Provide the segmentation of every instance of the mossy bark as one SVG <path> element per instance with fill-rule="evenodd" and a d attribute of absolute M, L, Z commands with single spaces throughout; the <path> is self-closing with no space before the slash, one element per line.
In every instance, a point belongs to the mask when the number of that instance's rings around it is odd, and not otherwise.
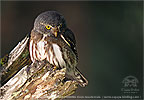
<path fill-rule="evenodd" d="M 37 61 L 32 63 L 30 59 L 28 46 L 29 42 L 29 38 L 27 35 L 11 52 L 2 59 L 1 60 L 1 65 L 2 69 L 1 74 L 1 81 L 2 85 L 0 88 L 0 100 L 21 100 L 26 99 L 24 100 L 39 99 L 51 99 L 49 100 L 60 99 L 65 98 L 65 97 L 70 95 L 73 94 L 76 89 L 78 84 L 77 82 L 73 80 L 69 80 L 65 78 L 66 69 L 65 68 L 61 69 L 53 69 L 54 67 L 45 60 L 41 61 Z"/>

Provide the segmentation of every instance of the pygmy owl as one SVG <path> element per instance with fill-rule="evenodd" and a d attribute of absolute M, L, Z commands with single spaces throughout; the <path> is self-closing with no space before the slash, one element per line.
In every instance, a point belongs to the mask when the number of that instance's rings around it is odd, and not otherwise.
<path fill-rule="evenodd" d="M 32 61 L 33 62 L 37 60 L 37 61 L 41 61 L 45 59 L 51 64 L 59 68 L 66 68 L 66 74 L 70 76 L 78 82 L 80 86 L 84 87 L 85 86 L 89 83 L 88 82 L 85 77 L 81 74 L 77 67 L 76 67 L 78 62 L 78 58 L 76 46 L 76 41 L 73 32 L 68 28 L 67 27 L 66 22 L 63 16 L 57 12 L 55 11 L 47 11 L 43 13 L 42 13 L 35 19 L 34 26 L 32 30 L 30 35 L 31 35 L 29 48 L 30 52 L 30 57 Z"/>

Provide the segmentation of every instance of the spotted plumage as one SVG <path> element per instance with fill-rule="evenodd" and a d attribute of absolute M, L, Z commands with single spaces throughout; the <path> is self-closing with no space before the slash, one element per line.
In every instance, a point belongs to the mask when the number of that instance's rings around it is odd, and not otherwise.
<path fill-rule="evenodd" d="M 33 62 L 37 60 L 40 61 L 41 61 L 45 59 L 51 64 L 60 68 L 66 68 L 67 72 L 66 73 L 74 79 L 83 87 L 88 84 L 88 82 L 76 67 L 78 62 L 78 57 L 77 53 L 76 44 L 75 38 L 73 32 L 69 29 L 67 28 L 66 23 L 66 22 L 63 16 L 55 11 L 48 11 L 39 15 L 36 19 L 34 23 L 34 26 L 31 32 L 31 35 L 29 47 L 30 55 L 31 59 Z"/>

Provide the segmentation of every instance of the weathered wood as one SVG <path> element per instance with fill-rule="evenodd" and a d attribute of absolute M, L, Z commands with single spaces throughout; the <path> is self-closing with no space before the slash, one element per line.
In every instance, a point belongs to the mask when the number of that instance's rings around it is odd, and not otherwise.
<path fill-rule="evenodd" d="M 76 89 L 78 84 L 77 82 L 73 80 L 69 80 L 65 78 L 66 69 L 65 68 L 61 69 L 53 69 L 54 67 L 45 60 L 41 61 L 37 61 L 33 63 L 31 62 L 29 58 L 28 45 L 28 40 L 29 40 L 28 36 L 22 40 L 10 54 L 6 56 L 6 60 L 1 60 L 1 63 L 3 68 L 2 73 L 2 82 L 5 83 L 0 89 L 0 100 L 16 100 L 43 99 L 49 99 L 51 100 L 63 98 L 72 94 L 73 94 Z"/>
<path fill-rule="evenodd" d="M 27 36 L 20 42 L 19 43 L 9 54 L 10 55 L 7 55 L 1 59 L 2 71 L 1 70 L 2 74 L 1 79 L 1 84 L 3 85 L 12 77 L 22 68 L 27 65 L 30 65 L 31 63 L 30 57 L 29 54 L 28 45 L 29 37 Z"/>

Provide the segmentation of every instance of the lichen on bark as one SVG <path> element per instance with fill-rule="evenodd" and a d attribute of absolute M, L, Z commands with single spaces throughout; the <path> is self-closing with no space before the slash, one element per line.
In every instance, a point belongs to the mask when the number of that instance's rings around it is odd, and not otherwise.
<path fill-rule="evenodd" d="M 72 95 L 75 91 L 78 85 L 78 84 L 75 80 L 67 79 L 65 76 L 66 72 L 66 68 L 60 69 L 55 69 L 54 70 L 53 65 L 49 64 L 46 60 L 40 61 L 31 62 L 29 57 L 28 46 L 29 37 L 27 35 L 12 51 L 11 53 L 4 57 L 8 60 L 1 60 L 2 70 L 1 72 L 2 78 L 1 82 L 3 82 L 2 86 L 0 88 L 0 100 L 23 100 L 44 99 L 48 99 L 52 100 L 65 98 L 67 96 Z"/>

